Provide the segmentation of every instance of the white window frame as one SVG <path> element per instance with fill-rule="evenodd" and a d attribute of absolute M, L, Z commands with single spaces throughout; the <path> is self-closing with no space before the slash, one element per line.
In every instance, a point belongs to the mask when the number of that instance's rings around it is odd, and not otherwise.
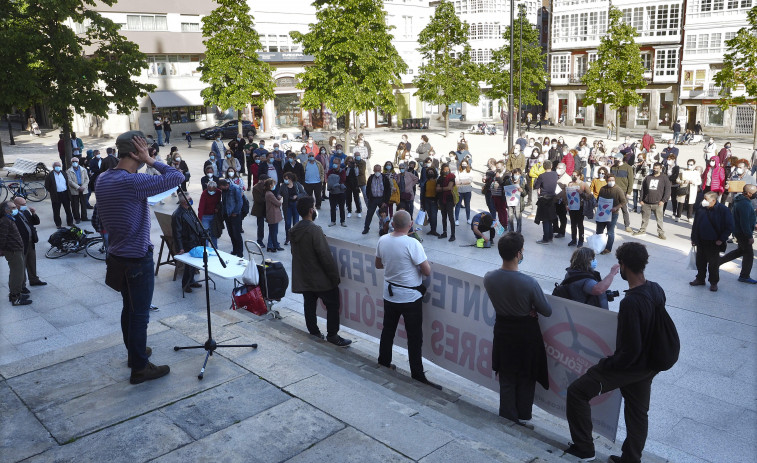
<path fill-rule="evenodd" d="M 676 48 L 668 48 L 666 49 L 655 49 L 654 66 L 654 74 L 655 78 L 669 79 L 677 76 L 679 59 L 678 60 L 679 50 Z"/>
<path fill-rule="evenodd" d="M 134 14 L 127 14 L 127 25 L 125 30 L 134 31 L 168 31 L 167 15 L 156 15 Z M 150 21 L 152 21 L 152 26 L 145 27 Z M 161 23 L 160 27 L 157 23 Z"/>
<path fill-rule="evenodd" d="M 568 80 L 570 76 L 570 54 L 554 54 L 551 58 L 551 67 L 550 65 L 551 78 L 554 80 Z"/>

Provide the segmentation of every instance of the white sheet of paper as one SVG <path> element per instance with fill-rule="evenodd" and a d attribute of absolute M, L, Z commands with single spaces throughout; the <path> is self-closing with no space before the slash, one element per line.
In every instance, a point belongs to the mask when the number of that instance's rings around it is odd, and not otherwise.
<path fill-rule="evenodd" d="M 169 196 L 174 192 L 176 191 L 175 189 L 171 189 L 164 192 L 147 198 L 147 200 L 150 205 L 154 205 L 161 201 L 163 199 Z"/>

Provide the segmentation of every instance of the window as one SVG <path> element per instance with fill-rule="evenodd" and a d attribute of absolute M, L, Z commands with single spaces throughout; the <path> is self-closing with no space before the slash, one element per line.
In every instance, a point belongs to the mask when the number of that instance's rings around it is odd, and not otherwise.
<path fill-rule="evenodd" d="M 403 34 L 403 38 L 408 39 L 412 39 L 413 37 L 413 31 L 412 16 L 403 16 L 403 27 L 404 25 Z"/>
<path fill-rule="evenodd" d="M 646 73 L 652 71 L 652 54 L 650 53 L 642 53 L 641 56 L 642 64 Z"/>
<path fill-rule="evenodd" d="M 724 114 L 721 108 L 717 106 L 707 106 L 707 120 L 706 125 L 713 126 L 717 126 L 722 127 L 723 125 Z"/>
<path fill-rule="evenodd" d="M 164 15 L 127 15 L 127 30 L 132 31 L 164 31 L 168 30 L 167 23 L 167 17 Z"/>
<path fill-rule="evenodd" d="M 586 74 L 588 68 L 587 55 L 576 55 L 575 60 L 575 64 L 574 73 L 573 77 L 578 79 Z"/>
<path fill-rule="evenodd" d="M 551 71 L 552 79 L 568 79 L 570 70 L 569 69 L 570 64 L 569 61 L 569 55 L 552 55 L 552 69 Z"/>
<path fill-rule="evenodd" d="M 201 32 L 200 25 L 199 23 L 188 23 L 182 22 L 181 25 L 181 32 Z"/>
<path fill-rule="evenodd" d="M 666 76 L 677 76 L 678 54 L 678 49 L 663 49 L 661 50 L 656 50 L 655 67 L 655 76 L 661 77 Z"/>
<path fill-rule="evenodd" d="M 172 123 L 183 123 L 201 121 L 205 121 L 207 117 L 207 109 L 203 106 L 190 106 L 178 107 L 156 108 L 153 104 L 152 109 L 154 119 L 155 118 L 162 118 L 169 117 Z"/>
<path fill-rule="evenodd" d="M 81 34 L 85 34 L 90 27 L 91 23 L 90 19 L 85 19 L 83 23 L 74 22 L 74 30 L 77 35 Z"/>
<path fill-rule="evenodd" d="M 170 76 L 187 77 L 199 75 L 198 67 L 200 63 L 200 55 L 152 55 L 147 57 L 148 66 L 147 73 L 148 77 Z"/>
<path fill-rule="evenodd" d="M 672 5 L 667 5 L 627 8 L 623 10 L 623 21 L 634 27 L 642 37 L 657 36 L 674 36 L 680 34 L 679 26 L 680 24 L 680 5 L 674 4 Z"/>
<path fill-rule="evenodd" d="M 552 31 L 554 43 L 562 43 L 590 41 L 598 41 L 600 37 L 606 33 L 607 21 L 607 11 L 602 11 L 598 12 L 588 12 L 557 15 L 553 18 L 553 27 Z"/>

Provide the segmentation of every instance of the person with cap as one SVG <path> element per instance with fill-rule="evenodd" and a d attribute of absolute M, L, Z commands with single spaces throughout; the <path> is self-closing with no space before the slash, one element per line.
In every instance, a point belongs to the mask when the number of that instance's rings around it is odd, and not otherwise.
<path fill-rule="evenodd" d="M 30 286 L 43 286 L 48 284 L 41 280 L 37 274 L 36 263 L 36 244 L 39 240 L 36 225 L 40 225 L 40 219 L 34 207 L 28 207 L 26 199 L 22 197 L 16 197 L 13 201 L 19 211 L 17 218 L 24 222 L 31 232 L 31 239 L 28 248 L 25 252 L 25 265 L 28 279 Z"/>
<path fill-rule="evenodd" d="M 53 164 L 53 169 L 47 176 L 45 180 L 45 188 L 49 193 L 51 200 L 54 220 L 56 227 L 61 228 L 62 224 L 60 213 L 61 205 L 66 213 L 66 223 L 68 227 L 72 226 L 74 222 L 71 207 L 71 199 L 66 175 L 63 171 L 61 162 L 55 161 Z"/>
<path fill-rule="evenodd" d="M 103 227 L 109 232 L 109 252 L 107 261 L 106 284 L 121 293 L 123 301 L 121 320 L 123 339 L 128 351 L 128 365 L 131 369 L 130 383 L 136 384 L 161 377 L 169 373 L 170 369 L 167 365 L 157 366 L 148 361 L 152 352 L 146 345 L 149 312 L 154 288 L 154 275 L 153 246 L 150 240 L 150 208 L 146 198 L 180 186 L 184 179 L 183 173 L 165 164 L 157 162 L 149 155 L 142 131 L 130 131 L 122 134 L 116 140 L 119 161 L 117 167 L 101 174 L 98 180 L 97 205 L 98 214 Z M 149 175 L 136 172 L 145 164 L 158 170 L 161 175 Z"/>
<path fill-rule="evenodd" d="M 72 157 L 71 162 L 71 167 L 67 170 L 66 174 L 71 203 L 71 207 L 75 223 L 78 224 L 82 221 L 88 221 L 87 212 L 87 203 L 86 199 L 88 194 L 89 176 L 86 169 L 80 166 L 79 157 Z"/>
<path fill-rule="evenodd" d="M 32 303 L 28 295 L 23 293 L 25 283 L 24 258 L 24 242 L 16 224 L 16 218 L 19 212 L 13 201 L 5 201 L 0 204 L 0 255 L 4 256 L 8 263 L 9 271 L 9 278 L 8 282 L 9 292 L 9 301 L 15 306 L 28 305 Z"/>
<path fill-rule="evenodd" d="M 180 255 L 188 252 L 197 246 L 202 246 L 202 231 L 191 210 L 192 204 L 192 197 L 188 195 L 182 195 L 179 199 L 179 205 L 172 215 L 171 221 L 172 233 L 174 241 L 175 254 Z M 200 288 L 201 284 L 196 282 L 194 277 L 195 273 L 195 268 L 185 263 L 182 278 L 182 288 L 184 292 L 191 293 L 193 288 Z"/>

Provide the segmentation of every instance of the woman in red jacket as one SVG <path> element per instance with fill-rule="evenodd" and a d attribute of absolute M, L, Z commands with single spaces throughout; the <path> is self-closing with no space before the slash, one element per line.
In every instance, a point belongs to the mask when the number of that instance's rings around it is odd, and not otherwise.
<path fill-rule="evenodd" d="M 723 194 L 725 187 L 725 170 L 720 164 L 720 159 L 716 156 L 709 159 L 707 166 L 702 176 L 702 194 L 703 194 L 709 191 L 717 192 L 719 196 Z"/>
<path fill-rule="evenodd" d="M 197 214 L 204 228 L 207 230 L 213 244 L 217 249 L 217 240 L 220 235 L 216 236 L 212 233 L 211 224 L 219 207 L 221 200 L 221 193 L 217 188 L 216 181 L 209 181 L 207 184 L 207 188 L 201 193 Z"/>
<path fill-rule="evenodd" d="M 578 154 L 576 150 L 572 148 L 568 153 L 564 155 L 561 161 L 566 167 L 566 173 L 571 176 L 575 169 L 575 160 Z"/>

